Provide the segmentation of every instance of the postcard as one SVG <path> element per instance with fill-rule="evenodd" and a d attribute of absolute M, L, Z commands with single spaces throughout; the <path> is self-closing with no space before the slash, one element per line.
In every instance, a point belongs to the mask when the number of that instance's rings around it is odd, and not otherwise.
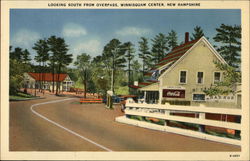
<path fill-rule="evenodd" d="M 1 160 L 7 160 L 249 160 L 249 1 L 40 1 L 1 1 Z"/>

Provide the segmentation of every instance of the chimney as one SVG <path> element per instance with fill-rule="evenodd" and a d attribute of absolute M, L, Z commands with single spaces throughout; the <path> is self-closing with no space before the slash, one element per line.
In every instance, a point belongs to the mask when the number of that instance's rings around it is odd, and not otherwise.
<path fill-rule="evenodd" d="M 189 32 L 185 32 L 185 43 L 189 42 Z"/>

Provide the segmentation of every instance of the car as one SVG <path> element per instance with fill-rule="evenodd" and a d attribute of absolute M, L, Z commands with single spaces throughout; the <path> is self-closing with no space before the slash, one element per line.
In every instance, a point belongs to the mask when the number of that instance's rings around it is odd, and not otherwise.
<path fill-rule="evenodd" d="M 115 103 L 120 103 L 121 102 L 121 98 L 119 96 L 113 95 L 112 98 L 112 102 Z M 105 103 L 105 105 L 107 101 L 107 97 L 104 97 L 103 99 L 103 103 Z"/>

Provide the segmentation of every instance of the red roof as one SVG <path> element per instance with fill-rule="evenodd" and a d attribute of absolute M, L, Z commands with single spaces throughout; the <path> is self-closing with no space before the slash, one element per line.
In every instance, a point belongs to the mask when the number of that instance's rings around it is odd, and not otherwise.
<path fill-rule="evenodd" d="M 197 40 L 193 40 L 181 45 L 174 48 L 173 49 L 170 53 L 167 54 L 165 58 L 161 59 L 160 62 L 155 66 L 159 67 L 168 63 L 168 62 L 175 61 L 176 61 L 186 53 L 199 39 L 195 39 Z"/>
<path fill-rule="evenodd" d="M 139 85 L 150 85 L 152 83 L 150 82 L 140 82 Z"/>
<path fill-rule="evenodd" d="M 159 63 L 154 66 L 151 70 L 154 70 L 160 67 L 169 63 L 169 67 L 186 53 L 200 38 L 199 39 L 193 40 L 176 47 L 172 49 L 172 51 L 167 54 L 163 59 L 161 59 Z M 156 82 L 158 81 L 154 81 L 146 80 L 148 81 L 147 83 L 143 82 L 139 83 L 139 86 L 133 87 L 136 88 L 141 88 L 142 86 L 146 86 Z M 153 72 L 149 72 L 151 71 L 148 72 L 143 75 L 145 76 L 149 76 L 153 74 Z M 172 64 L 171 63 L 172 61 Z"/>
<path fill-rule="evenodd" d="M 133 85 L 129 85 L 130 88 L 141 88 L 141 87 Z"/>
<path fill-rule="evenodd" d="M 28 74 L 37 81 L 43 81 L 52 82 L 53 80 L 53 74 L 51 73 L 35 73 L 29 72 Z M 67 76 L 67 74 L 54 74 L 54 81 L 57 82 L 59 80 L 59 83 L 60 82 L 64 81 Z M 58 80 L 58 75 L 59 77 L 59 78 Z"/>

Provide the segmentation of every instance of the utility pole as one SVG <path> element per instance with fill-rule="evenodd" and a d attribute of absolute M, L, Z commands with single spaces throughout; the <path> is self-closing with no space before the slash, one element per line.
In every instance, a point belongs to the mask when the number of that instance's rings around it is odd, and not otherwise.
<path fill-rule="evenodd" d="M 112 71 L 111 76 L 111 91 L 114 91 L 114 86 L 113 88 L 114 80 L 114 69 L 112 67 L 112 69 L 111 73 Z"/>

